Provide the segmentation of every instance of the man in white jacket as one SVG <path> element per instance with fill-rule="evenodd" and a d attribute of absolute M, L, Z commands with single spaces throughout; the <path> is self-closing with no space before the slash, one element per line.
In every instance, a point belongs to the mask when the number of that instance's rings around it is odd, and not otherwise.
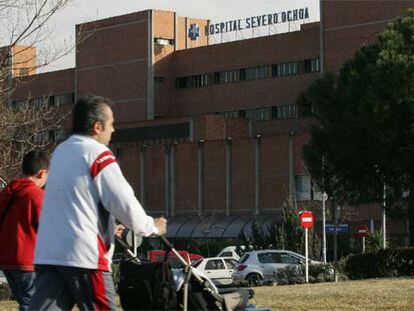
<path fill-rule="evenodd" d="M 112 152 L 107 148 L 114 130 L 114 121 L 110 100 L 94 96 L 87 96 L 78 100 L 72 111 L 73 122 L 72 135 L 55 149 L 52 157 L 39 226 L 35 257 L 36 273 L 35 292 L 30 305 L 30 310 L 70 310 L 76 303 L 81 310 L 116 310 L 115 294 L 110 267 L 114 244 L 115 219 L 119 220 L 124 226 L 143 236 L 166 234 L 166 218 L 154 218 L 147 215 L 135 196 L 131 187 L 125 179 Z"/>

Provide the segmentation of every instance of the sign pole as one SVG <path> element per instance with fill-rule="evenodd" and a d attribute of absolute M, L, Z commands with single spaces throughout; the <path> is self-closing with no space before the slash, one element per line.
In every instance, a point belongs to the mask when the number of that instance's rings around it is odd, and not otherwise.
<path fill-rule="evenodd" d="M 383 190 L 383 195 L 382 214 L 382 230 L 381 243 L 381 247 L 382 249 L 386 249 L 386 192 L 387 190 L 385 182 L 384 181 Z"/>
<path fill-rule="evenodd" d="M 366 249 L 366 238 L 369 234 L 369 229 L 367 225 L 360 225 L 357 230 L 357 232 L 356 236 L 362 238 L 362 254 L 364 254 Z"/>
<path fill-rule="evenodd" d="M 365 252 L 365 236 L 363 236 L 362 239 L 362 254 L 366 253 Z"/>
<path fill-rule="evenodd" d="M 309 282 L 308 271 L 308 228 L 305 228 L 305 282 L 307 283 Z"/>
<path fill-rule="evenodd" d="M 307 283 L 309 282 L 308 271 L 308 260 L 309 262 L 308 255 L 308 229 L 313 227 L 314 223 L 314 218 L 312 212 L 308 211 L 302 211 L 299 218 L 300 220 L 301 225 L 305 230 L 305 282 Z"/>

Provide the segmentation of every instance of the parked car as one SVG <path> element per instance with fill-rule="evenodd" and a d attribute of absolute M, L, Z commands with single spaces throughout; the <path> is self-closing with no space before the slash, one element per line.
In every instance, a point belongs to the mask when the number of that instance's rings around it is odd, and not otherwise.
<path fill-rule="evenodd" d="M 245 253 L 240 259 L 235 271 L 233 274 L 233 280 L 236 285 L 246 280 L 250 286 L 256 286 L 261 281 L 267 281 L 276 279 L 277 270 L 289 266 L 298 266 L 305 263 L 305 258 L 303 255 L 293 252 L 285 250 L 261 250 L 259 251 L 253 251 Z M 321 262 L 310 260 L 309 264 L 323 264 Z"/>
<path fill-rule="evenodd" d="M 165 257 L 166 251 L 164 250 L 150 250 L 152 251 L 148 251 L 147 256 L 149 261 L 152 262 L 156 262 L 163 261 Z M 178 252 L 188 263 L 192 263 L 203 258 L 203 256 L 197 254 L 193 254 L 186 251 L 180 250 L 178 250 Z M 167 260 L 172 268 L 182 268 L 182 264 L 181 263 L 178 259 L 173 253 L 174 252 L 169 252 L 168 257 L 167 255 Z"/>
<path fill-rule="evenodd" d="M 228 257 L 235 259 L 237 262 L 240 258 L 240 257 L 236 252 L 236 246 L 228 246 L 223 249 L 217 254 L 217 257 Z"/>
<path fill-rule="evenodd" d="M 207 275 L 211 279 L 214 284 L 219 285 L 229 285 L 233 283 L 232 275 L 237 264 L 236 260 L 232 258 L 218 257 L 209 257 L 211 258 L 206 258 L 196 261 L 193 265 L 197 270 L 201 271 Z"/>
<path fill-rule="evenodd" d="M 0 284 L 4 284 L 7 283 L 6 277 L 5 277 L 3 272 L 1 270 L 0 272 Z"/>

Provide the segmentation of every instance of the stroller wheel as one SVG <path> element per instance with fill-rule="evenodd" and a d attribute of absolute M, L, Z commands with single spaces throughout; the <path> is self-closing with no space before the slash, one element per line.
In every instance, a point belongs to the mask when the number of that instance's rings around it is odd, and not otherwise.
<path fill-rule="evenodd" d="M 246 276 L 246 281 L 247 281 L 249 286 L 254 287 L 254 286 L 258 286 L 261 279 L 262 279 L 260 275 L 256 273 L 251 273 Z"/>

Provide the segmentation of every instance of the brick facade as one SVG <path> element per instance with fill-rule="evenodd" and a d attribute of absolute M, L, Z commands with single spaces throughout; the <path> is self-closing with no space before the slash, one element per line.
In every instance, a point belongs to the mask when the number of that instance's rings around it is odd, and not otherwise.
<path fill-rule="evenodd" d="M 213 215 L 267 215 L 280 211 L 282 203 L 288 198 L 297 198 L 295 181 L 308 174 L 301 155 L 301 148 L 309 140 L 309 129 L 314 121 L 297 117 L 297 112 L 292 110 L 297 96 L 321 75 L 317 67 L 309 69 L 320 57 L 320 23 L 303 24 L 300 31 L 213 45 L 203 31 L 210 21 L 177 16 L 174 12 L 149 10 L 88 23 L 77 26 L 78 42 L 75 68 L 56 72 L 34 75 L 30 83 L 20 85 L 14 96 L 16 100 L 31 97 L 72 92 L 76 98 L 91 93 L 111 98 L 116 104 L 115 115 L 118 130 L 135 129 L 138 136 L 167 129 L 165 136 L 150 140 L 114 138 L 112 147 L 117 153 L 126 176 L 147 210 L 154 215 L 163 214 L 172 217 Z M 377 34 L 385 28 L 388 22 L 403 14 L 408 7 L 414 6 L 411 1 L 323 1 L 324 69 L 335 71 L 363 45 L 374 41 Z M 378 207 L 366 206 L 359 209 L 360 221 L 379 220 Z M 298 206 L 313 209 L 318 213 L 320 202 L 310 200 L 298 201 Z M 191 23 L 201 28 L 198 40 L 190 40 L 188 33 Z M 235 71 L 235 81 L 220 80 L 226 71 Z M 292 73 L 278 73 L 279 68 L 292 63 Z M 248 72 L 257 67 L 259 77 L 248 78 Z M 404 221 L 397 222 L 396 226 L 404 226 Z M 254 113 L 263 114 L 255 120 Z M 185 82 L 180 89 L 180 77 Z"/>

